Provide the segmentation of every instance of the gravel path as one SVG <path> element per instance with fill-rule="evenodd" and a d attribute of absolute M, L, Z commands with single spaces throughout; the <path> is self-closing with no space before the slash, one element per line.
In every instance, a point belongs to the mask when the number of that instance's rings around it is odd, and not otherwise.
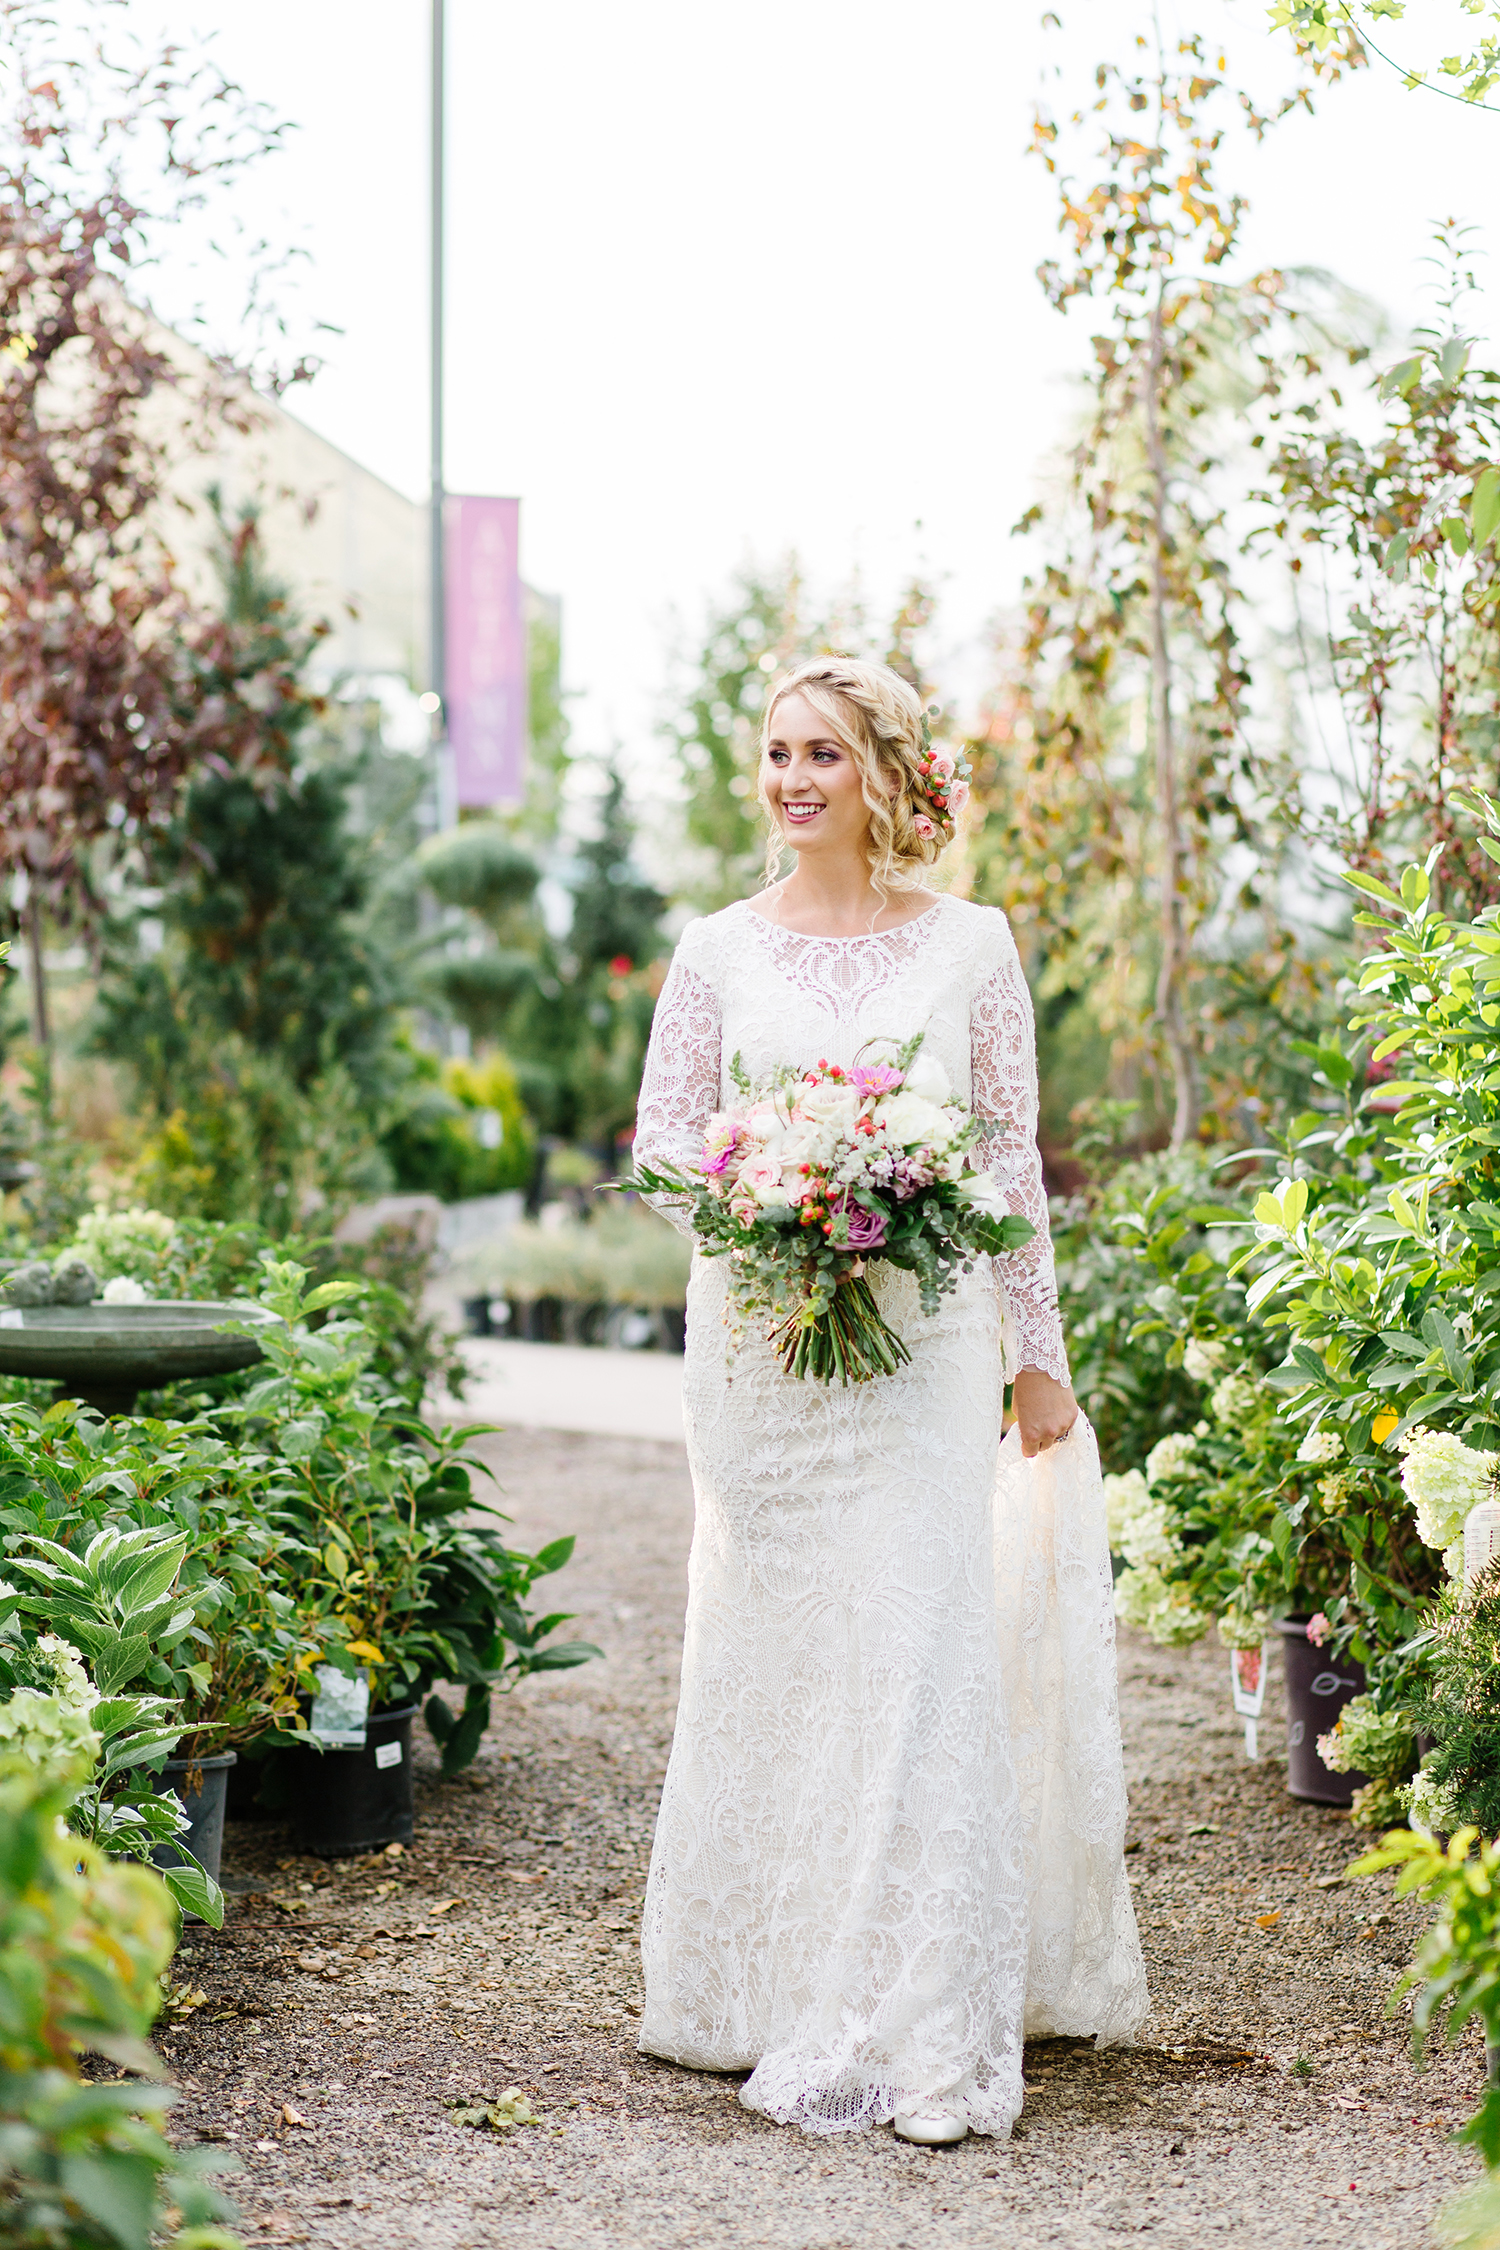
<path fill-rule="evenodd" d="M 953 2151 L 912 2151 L 885 2130 L 821 2141 L 767 2124 L 737 2107 L 737 2083 L 638 2057 L 637 1913 L 672 1719 L 692 1501 L 680 1446 L 525 1430 L 489 1441 L 522 1545 L 577 1530 L 579 1553 L 559 1587 L 609 1661 L 528 1685 L 508 1701 L 472 1777 L 441 1785 L 425 1735 L 418 1753 L 418 1841 L 404 1853 L 339 1867 L 292 1856 L 283 1830 L 253 1822 L 231 1826 L 225 1866 L 238 1891 L 223 1933 L 198 1934 L 182 1967 L 208 1998 L 161 2038 L 184 2090 L 178 2136 L 224 2142 L 245 2159 L 239 2190 L 251 2240 L 351 2250 L 749 2250 L 930 2250 L 930 2246 L 1096 2246 L 1134 2232 L 1185 2250 L 1219 2242 L 1301 2250 L 1416 2244 L 1435 2201 L 1475 2169 L 1446 2134 L 1472 2108 L 1482 2058 L 1471 2040 L 1418 2076 L 1383 2005 L 1422 1919 L 1382 1878 L 1338 1885 L 1354 1841 L 1344 1820 L 1287 1798 L 1278 1762 L 1246 1763 L 1217 1646 L 1167 1653 L 1127 1638 L 1121 1666 L 1133 1812 L 1130 1850 L 1154 2006 L 1141 2046 L 1102 2054 L 1068 2041 L 1028 2049 L 1026 2113 L 1009 2145 L 974 2138 Z M 523 2090 L 543 2121 L 501 2134 L 456 2123 L 444 2103 Z M 1280 1739 L 1274 1682 L 1261 1739 Z"/>

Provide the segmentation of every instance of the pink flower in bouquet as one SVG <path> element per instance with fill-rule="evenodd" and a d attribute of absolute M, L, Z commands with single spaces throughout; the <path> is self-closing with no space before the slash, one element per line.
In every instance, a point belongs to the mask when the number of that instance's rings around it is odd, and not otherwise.
<path fill-rule="evenodd" d="M 700 1170 L 709 1177 L 722 1175 L 730 1166 L 741 1138 L 739 1125 L 733 1120 L 724 1120 L 712 1130 L 706 1138 L 700 1163 Z"/>
<path fill-rule="evenodd" d="M 851 1072 L 850 1083 L 861 1099 L 874 1098 L 895 1091 L 903 1082 L 903 1074 L 889 1065 L 858 1066 Z"/>
<path fill-rule="evenodd" d="M 1307 1640 L 1320 1649 L 1332 1630 L 1330 1622 L 1324 1613 L 1319 1611 L 1309 1619 L 1306 1629 Z"/>
<path fill-rule="evenodd" d="M 754 1198 L 758 1202 L 785 1200 L 780 1166 L 765 1155 L 756 1155 L 748 1160 L 740 1170 L 737 1183 L 739 1191 Z"/>

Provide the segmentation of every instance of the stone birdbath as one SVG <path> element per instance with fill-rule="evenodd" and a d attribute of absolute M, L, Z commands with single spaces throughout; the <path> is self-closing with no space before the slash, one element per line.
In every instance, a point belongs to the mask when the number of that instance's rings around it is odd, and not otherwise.
<path fill-rule="evenodd" d="M 50 1286 L 36 1266 L 12 1275 L 0 1291 L 0 1373 L 57 1381 L 59 1396 L 78 1398 L 104 1416 L 129 1415 L 140 1390 L 245 1368 L 263 1357 L 254 1336 L 219 1332 L 226 1321 L 271 1326 L 279 1317 L 254 1303 L 204 1300 L 16 1302 Z M 57 1277 L 56 1293 L 80 1297 L 94 1277 L 76 1265 Z"/>

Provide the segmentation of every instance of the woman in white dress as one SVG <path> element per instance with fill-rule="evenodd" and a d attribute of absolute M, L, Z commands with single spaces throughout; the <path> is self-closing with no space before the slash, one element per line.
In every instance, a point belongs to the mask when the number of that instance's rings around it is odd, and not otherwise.
<path fill-rule="evenodd" d="M 695 1255 L 688 1296 L 685 1404 L 696 1508 L 680 1704 L 645 1900 L 643 2050 L 700 2069 L 752 2072 L 740 2099 L 771 2118 L 823 2134 L 890 2120 L 905 2138 L 931 2143 L 1007 2132 L 1021 2107 L 1024 2032 L 1129 2038 L 1146 2014 L 1145 1982 L 1122 1857 L 1126 1807 L 1117 1716 L 1110 1566 L 1096 1446 L 1069 1390 L 1038 1155 L 1035 1047 L 1029 997 L 1005 916 L 920 886 L 944 839 L 921 767 L 925 734 L 919 698 L 886 667 L 830 657 L 802 665 L 773 690 L 763 728 L 759 792 L 771 829 L 770 869 L 789 845 L 796 868 L 757 896 L 686 927 L 658 1003 L 638 1111 L 637 1161 L 692 1168 L 709 1114 L 733 1101 L 733 1058 L 758 1082 L 780 1065 L 853 1064 L 867 1042 L 915 1034 L 984 1123 L 983 1161 L 1037 1231 L 1023 1251 L 979 1265 L 925 1318 L 911 1276 L 880 1262 L 869 1269 L 877 1303 L 912 1355 L 897 1374 L 845 1389 L 785 1376 L 763 1337 L 729 1325 L 724 1261 Z M 1001 1444 L 1004 1379 L 1009 1377 L 1016 1423 Z"/>

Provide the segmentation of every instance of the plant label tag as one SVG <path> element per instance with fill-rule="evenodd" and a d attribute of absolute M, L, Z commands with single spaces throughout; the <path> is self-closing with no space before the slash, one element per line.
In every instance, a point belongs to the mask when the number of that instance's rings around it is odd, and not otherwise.
<path fill-rule="evenodd" d="M 377 1768 L 384 1769 L 399 1765 L 402 1761 L 402 1746 L 398 1740 L 377 1744 L 375 1751 L 375 1763 Z"/>
<path fill-rule="evenodd" d="M 309 1717 L 309 1735 L 325 1748 L 365 1748 L 370 1696 L 369 1673 L 366 1667 L 353 1677 L 325 1664 L 314 1668 L 315 1693 Z"/>

